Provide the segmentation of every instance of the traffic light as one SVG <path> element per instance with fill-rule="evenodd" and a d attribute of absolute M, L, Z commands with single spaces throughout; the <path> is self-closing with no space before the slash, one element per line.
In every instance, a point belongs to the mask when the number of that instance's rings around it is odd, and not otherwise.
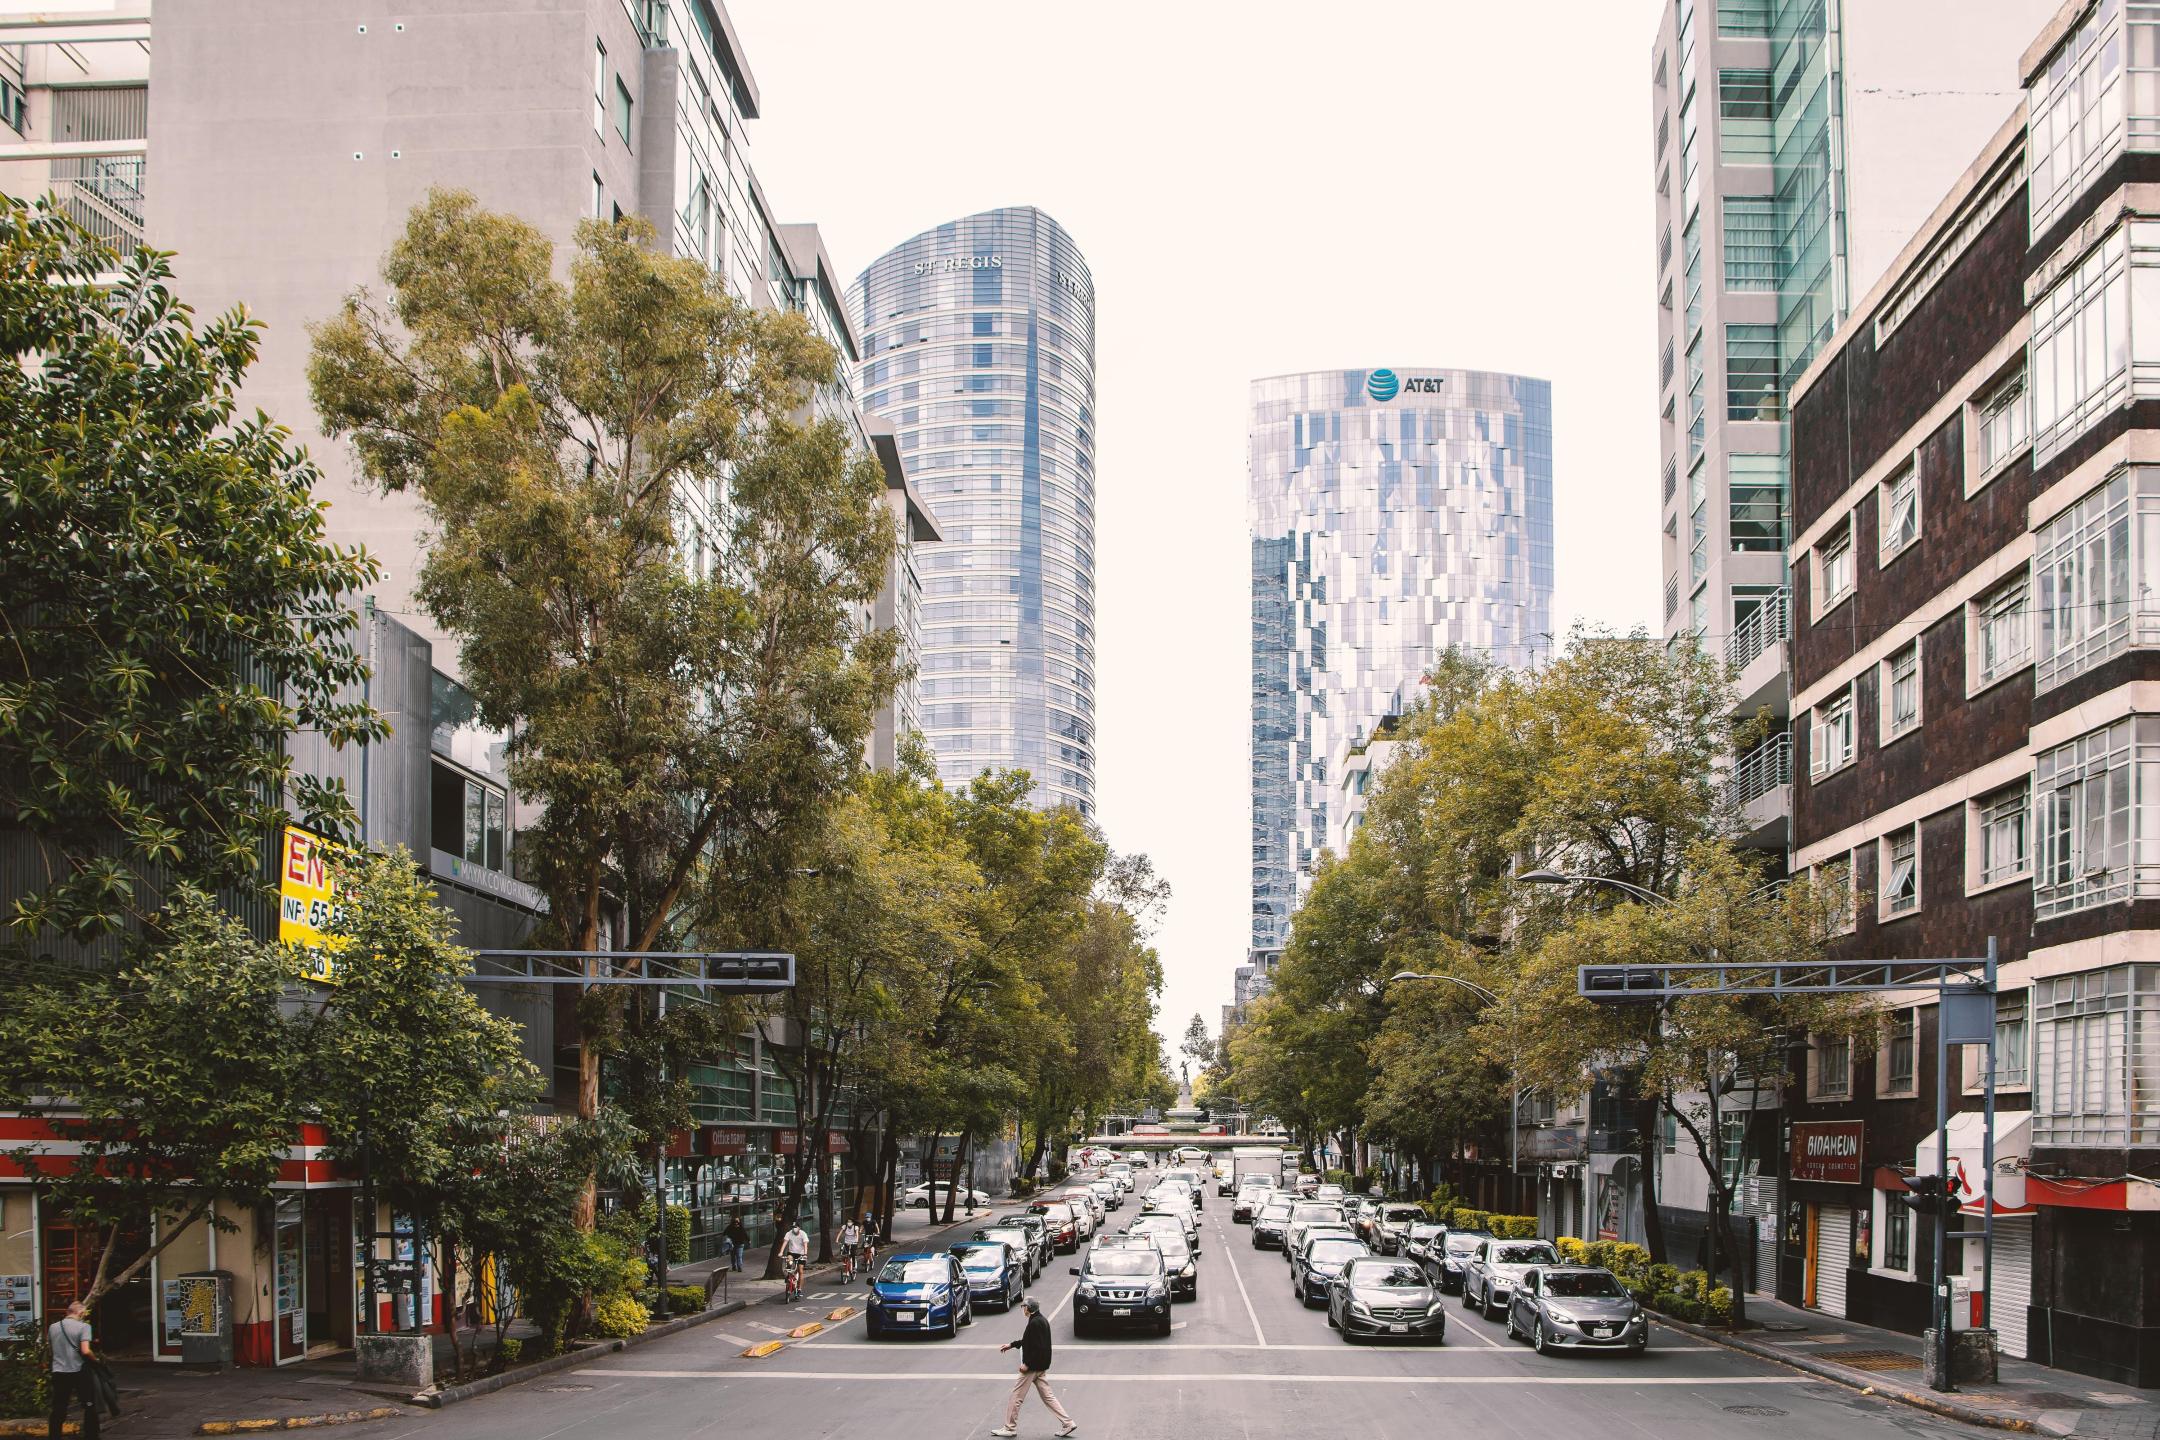
<path fill-rule="evenodd" d="M 1917 1214 L 1939 1216 L 1953 1213 L 1959 1208 L 1956 1192 L 1946 1176 L 1932 1174 L 1906 1176 L 1908 1193 L 1893 1197 L 1900 1204 Z"/>

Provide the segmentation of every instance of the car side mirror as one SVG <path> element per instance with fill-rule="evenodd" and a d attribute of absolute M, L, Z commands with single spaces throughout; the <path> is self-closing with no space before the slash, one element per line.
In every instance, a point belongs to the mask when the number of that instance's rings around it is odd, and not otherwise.
<path fill-rule="evenodd" d="M 1076 1276 L 1080 1275 L 1081 1271 L 1080 1267 L 1074 1266 L 1069 1268 L 1069 1274 Z"/>

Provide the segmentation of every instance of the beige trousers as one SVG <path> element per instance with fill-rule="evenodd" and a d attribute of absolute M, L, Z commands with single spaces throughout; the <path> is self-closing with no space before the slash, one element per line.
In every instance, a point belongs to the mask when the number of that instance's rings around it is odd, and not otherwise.
<path fill-rule="evenodd" d="M 1011 1394 L 1005 1419 L 1005 1429 L 1011 1429 L 1016 1426 L 1022 1404 L 1031 1385 L 1051 1413 L 1063 1424 L 1072 1424 L 1071 1419 L 1047 1384 L 1047 1372 L 1029 1370 L 1023 1367 Z"/>

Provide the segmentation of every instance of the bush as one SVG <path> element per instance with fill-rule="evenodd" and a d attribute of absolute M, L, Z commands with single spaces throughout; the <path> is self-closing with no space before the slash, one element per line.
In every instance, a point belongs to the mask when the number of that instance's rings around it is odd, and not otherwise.
<path fill-rule="evenodd" d="M 18 1327 L 13 1338 L 0 1340 L 0 1417 L 31 1417 L 45 1414 L 48 1406 L 47 1378 L 50 1367 L 50 1354 L 42 1327 L 31 1324 Z"/>
<path fill-rule="evenodd" d="M 1583 1241 L 1577 1238 L 1564 1236 L 1556 1239 L 1555 1248 L 1563 1261 L 1570 1264 L 1587 1265 L 1596 1263 L 1589 1258 L 1590 1247 Z"/>
<path fill-rule="evenodd" d="M 1734 1296 L 1728 1287 L 1711 1285 L 1708 1276 L 1701 1270 L 1680 1271 L 1674 1266 L 1661 1264 L 1647 1267 L 1646 1284 L 1643 1288 L 1628 1286 L 1641 1301 L 1653 1309 L 1688 1323 L 1728 1326 L 1732 1323 Z"/>
<path fill-rule="evenodd" d="M 1538 1217 L 1531 1215 L 1508 1215 L 1492 1214 L 1487 1217 L 1491 1229 L 1497 1237 L 1512 1239 L 1534 1239 L 1538 1237 L 1540 1227 Z"/>
<path fill-rule="evenodd" d="M 1730 1287 L 1718 1286 L 1709 1292 L 1705 1308 L 1709 1323 L 1722 1327 L 1730 1327 L 1733 1319 L 1734 1296 Z"/>
<path fill-rule="evenodd" d="M 499 1343 L 492 1355 L 492 1369 L 498 1373 L 516 1366 L 521 1362 L 523 1343 L 520 1339 L 505 1337 Z"/>
<path fill-rule="evenodd" d="M 1346 1191 L 1352 1188 L 1356 1179 L 1350 1171 L 1338 1168 L 1325 1171 L 1322 1178 L 1324 1183 L 1333 1184 L 1343 1187 Z"/>
<path fill-rule="evenodd" d="M 595 1336 L 608 1339 L 618 1339 L 641 1334 L 647 1327 L 651 1318 L 645 1306 L 630 1294 L 615 1294 L 600 1300 L 593 1308 L 591 1330 Z"/>
<path fill-rule="evenodd" d="M 668 1299 L 668 1313 L 675 1315 L 701 1313 L 706 1307 L 706 1296 L 702 1287 L 694 1285 L 669 1286 L 667 1293 Z"/>
<path fill-rule="evenodd" d="M 665 1212 L 665 1230 L 668 1262 L 672 1265 L 687 1264 L 690 1260 L 692 1225 L 689 1209 L 684 1206 L 668 1206 Z"/>
<path fill-rule="evenodd" d="M 1018 1176 L 1011 1182 L 1010 1193 L 1014 1198 L 1023 1198 L 1034 1194 L 1038 1187 L 1038 1183 L 1034 1179 L 1024 1176 Z"/>

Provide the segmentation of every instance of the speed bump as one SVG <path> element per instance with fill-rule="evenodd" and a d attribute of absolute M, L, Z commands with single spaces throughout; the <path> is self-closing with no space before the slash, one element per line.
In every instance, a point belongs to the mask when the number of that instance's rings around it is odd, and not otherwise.
<path fill-rule="evenodd" d="M 788 1333 L 791 1339 L 804 1339 L 821 1332 L 824 1327 L 821 1322 L 811 1321 L 796 1327 Z"/>
<path fill-rule="evenodd" d="M 849 1306 L 841 1306 L 832 1311 L 826 1318 L 828 1322 L 841 1322 L 852 1318 L 858 1313 L 855 1307 Z"/>
<path fill-rule="evenodd" d="M 756 1344 L 740 1352 L 742 1358 L 764 1358 L 784 1349 L 784 1342 L 780 1340 L 771 1340 Z"/>

